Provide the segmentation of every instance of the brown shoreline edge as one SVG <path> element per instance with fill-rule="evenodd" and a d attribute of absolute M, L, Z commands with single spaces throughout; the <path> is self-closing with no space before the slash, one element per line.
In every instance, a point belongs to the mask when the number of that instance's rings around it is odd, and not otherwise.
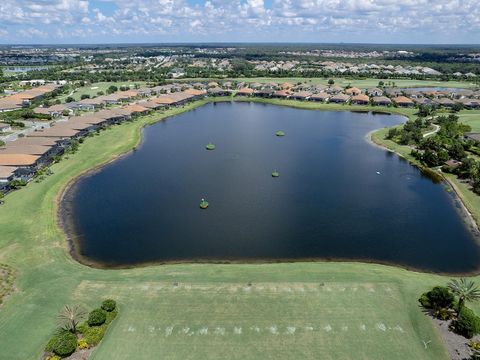
<path fill-rule="evenodd" d="M 428 270 L 392 262 L 370 259 L 348 258 L 313 258 L 291 259 L 287 258 L 267 259 L 233 259 L 229 260 L 209 259 L 194 259 L 159 261 L 145 262 L 128 265 L 114 265 L 94 261 L 80 254 L 79 249 L 78 239 L 74 234 L 73 223 L 68 216 L 68 206 L 72 195 L 71 190 L 84 178 L 93 174 L 108 165 L 128 155 L 143 143 L 143 129 L 147 127 L 210 103 L 223 102 L 244 102 L 267 103 L 264 99 L 257 101 L 253 99 L 212 98 L 203 103 L 194 104 L 192 108 L 178 113 L 166 116 L 144 124 L 138 129 L 140 135 L 137 142 L 128 151 L 115 155 L 110 159 L 97 165 L 92 168 L 82 171 L 67 182 L 58 193 L 55 199 L 55 207 L 56 225 L 61 234 L 66 238 L 67 250 L 71 257 L 80 264 L 95 269 L 114 269 L 119 270 L 162 265 L 185 264 L 267 264 L 321 262 L 352 262 L 396 267 L 409 271 L 448 276 L 471 276 L 480 274 L 480 263 L 475 270 L 465 273 L 448 273 Z M 468 210 L 454 185 L 443 174 L 438 173 L 444 183 L 448 184 L 453 191 L 452 197 L 455 201 L 453 205 L 457 204 L 461 207 L 453 206 L 459 211 L 462 218 L 473 233 L 478 245 L 480 245 L 480 230 L 472 214 Z M 421 171 L 425 170 L 418 164 L 414 163 L 407 159 L 401 154 L 375 142 L 371 136 L 382 128 L 369 131 L 365 136 L 367 142 L 378 148 L 396 155 Z M 373 113 L 399 116 L 408 119 L 408 117 L 399 113 L 382 111 Z M 305 110 L 336 111 L 359 112 L 350 110 L 318 109 L 306 109 Z M 296 107 L 285 104 L 268 103 L 274 106 Z M 367 113 L 372 111 L 363 111 Z"/>

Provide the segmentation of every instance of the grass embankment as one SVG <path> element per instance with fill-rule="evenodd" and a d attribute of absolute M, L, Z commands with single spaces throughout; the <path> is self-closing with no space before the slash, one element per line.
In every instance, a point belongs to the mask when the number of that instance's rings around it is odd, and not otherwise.
<path fill-rule="evenodd" d="M 56 222 L 56 198 L 66 184 L 81 173 L 128 151 L 139 143 L 142 126 L 205 104 L 209 100 L 203 100 L 179 109 L 173 109 L 114 127 L 92 138 L 88 138 L 77 153 L 52 166 L 53 174 L 40 183 L 32 183 L 22 190 L 8 194 L 5 205 L 0 207 L 0 263 L 8 264 L 16 269 L 16 289 L 0 310 L 0 357 L 7 359 L 38 359 L 56 326 L 56 315 L 65 304 L 79 303 L 90 309 L 103 298 L 116 298 L 122 311 L 107 333 L 101 345 L 93 353 L 92 359 L 148 359 L 161 357 L 171 359 L 289 359 L 296 358 L 317 359 L 320 355 L 326 359 L 449 359 L 437 332 L 418 307 L 416 300 L 421 293 L 433 285 L 446 283 L 448 278 L 430 274 L 424 274 L 393 267 L 372 264 L 319 262 L 309 263 L 224 265 L 214 264 L 190 264 L 155 266 L 120 270 L 104 270 L 89 268 L 78 263 L 69 256 L 65 239 Z M 426 349 L 422 341 L 429 342 Z M 478 311 L 480 306 L 472 306 Z"/>

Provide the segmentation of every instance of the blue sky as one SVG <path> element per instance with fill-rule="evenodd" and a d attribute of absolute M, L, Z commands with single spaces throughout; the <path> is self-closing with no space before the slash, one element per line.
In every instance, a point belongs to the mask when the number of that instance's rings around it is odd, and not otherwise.
<path fill-rule="evenodd" d="M 0 43 L 74 43 L 145 42 L 347 42 L 382 43 L 480 43 L 480 0 L 270 0 L 69 0 L 1 0 L 0 5 Z"/>

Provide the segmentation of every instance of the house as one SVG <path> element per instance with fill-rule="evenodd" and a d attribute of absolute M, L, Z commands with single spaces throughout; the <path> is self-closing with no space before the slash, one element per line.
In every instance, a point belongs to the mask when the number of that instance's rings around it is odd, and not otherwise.
<path fill-rule="evenodd" d="M 473 140 L 479 142 L 480 142 L 480 133 L 469 132 L 464 134 L 464 138 L 467 140 Z"/>
<path fill-rule="evenodd" d="M 393 99 L 394 103 L 401 107 L 410 107 L 414 106 L 414 102 L 410 99 L 404 96 L 398 96 Z"/>
<path fill-rule="evenodd" d="M 107 98 L 108 100 L 108 96 L 100 96 L 95 98 L 89 99 L 83 99 L 75 103 L 67 104 L 66 103 L 67 107 L 80 110 L 84 110 L 91 111 L 95 109 L 103 107 L 105 103 L 104 99 Z"/>
<path fill-rule="evenodd" d="M 471 109 L 475 109 L 480 108 L 480 99 L 464 98 L 457 101 L 460 103 L 466 108 Z"/>
<path fill-rule="evenodd" d="M 448 108 L 452 108 L 456 103 L 452 100 L 448 98 L 440 98 L 433 101 L 435 102 L 440 106 Z"/>
<path fill-rule="evenodd" d="M 392 97 L 400 96 L 402 93 L 403 92 L 399 89 L 393 88 L 386 88 L 384 91 L 385 94 Z"/>
<path fill-rule="evenodd" d="M 429 98 L 425 97 L 421 97 L 419 98 L 414 98 L 413 100 L 417 106 L 431 106 L 436 107 L 438 104 Z"/>
<path fill-rule="evenodd" d="M 7 133 L 12 131 L 11 126 L 11 125 L 3 123 L 0 123 L 0 133 Z"/>
<path fill-rule="evenodd" d="M 343 91 L 343 88 L 339 86 L 333 85 L 335 86 L 332 86 L 328 87 L 325 91 L 330 94 L 335 94 L 339 93 Z"/>
<path fill-rule="evenodd" d="M 254 90 L 249 88 L 242 88 L 237 91 L 236 96 L 251 96 L 254 92 Z"/>
<path fill-rule="evenodd" d="M 286 83 L 283 83 L 279 85 L 280 89 L 284 90 L 288 90 L 293 88 L 294 86 L 294 85 L 288 82 L 284 82 Z"/>
<path fill-rule="evenodd" d="M 373 104 L 377 106 L 387 106 L 391 105 L 392 101 L 387 97 L 383 96 L 376 96 L 372 98 L 372 100 Z"/>
<path fill-rule="evenodd" d="M 230 90 L 223 89 L 217 86 L 217 87 L 210 88 L 207 90 L 207 94 L 210 96 L 227 96 L 231 95 Z"/>
<path fill-rule="evenodd" d="M 39 114 L 49 115 L 52 118 L 57 118 L 61 116 L 62 116 L 65 111 L 72 115 L 73 111 L 70 109 L 64 104 L 58 104 L 48 107 L 38 107 L 34 109 L 34 113 Z"/>
<path fill-rule="evenodd" d="M 162 108 L 162 105 L 154 102 L 152 101 L 145 101 L 143 102 L 139 102 L 138 104 L 146 108 L 154 110 L 158 110 Z"/>
<path fill-rule="evenodd" d="M 383 95 L 383 90 L 379 88 L 375 87 L 371 88 L 368 88 L 367 90 L 367 94 L 370 96 L 375 97 L 379 97 Z"/>
<path fill-rule="evenodd" d="M 355 87 L 351 87 L 345 90 L 345 92 L 346 94 L 351 96 L 360 95 L 362 93 L 361 90 Z"/>
<path fill-rule="evenodd" d="M 151 95 L 152 93 L 152 89 L 150 88 L 144 87 L 146 88 L 141 88 L 137 90 L 137 95 L 141 97 L 147 97 Z"/>
<path fill-rule="evenodd" d="M 306 91 L 299 91 L 291 94 L 290 97 L 291 99 L 300 100 L 308 100 L 309 98 L 309 97 L 313 95 L 312 92 Z"/>
<path fill-rule="evenodd" d="M 341 93 L 333 95 L 329 98 L 329 102 L 332 103 L 346 103 L 350 100 L 350 96 L 346 94 Z"/>
<path fill-rule="evenodd" d="M 23 87 L 26 86 L 36 86 L 45 85 L 46 81 L 42 79 L 37 79 L 35 80 L 27 80 L 21 81 L 20 80 L 19 85 Z"/>
<path fill-rule="evenodd" d="M 461 165 L 462 165 L 462 162 L 454 159 L 449 159 L 449 160 L 445 162 L 445 166 L 446 164 L 451 170 L 455 169 Z"/>
<path fill-rule="evenodd" d="M 351 100 L 352 104 L 361 105 L 368 105 L 370 100 L 369 96 L 368 96 L 364 94 L 360 94 L 352 96 Z"/>
<path fill-rule="evenodd" d="M 329 99 L 330 95 L 328 93 L 324 92 L 318 92 L 320 93 L 312 94 L 309 98 L 310 101 L 325 102 Z"/>
<path fill-rule="evenodd" d="M 258 82 L 252 82 L 254 83 L 250 83 L 249 86 L 250 88 L 255 89 L 259 89 L 263 87 L 263 84 Z"/>
<path fill-rule="evenodd" d="M 183 91 L 186 94 L 191 95 L 196 99 L 202 98 L 206 93 L 207 95 L 207 91 L 203 89 L 190 88 Z"/>
<path fill-rule="evenodd" d="M 6 166 L 0 165 L 0 189 L 4 187 L 11 181 L 14 179 L 16 170 L 18 169 L 18 167 L 12 166 Z"/>
<path fill-rule="evenodd" d="M 276 90 L 279 88 L 278 84 L 274 82 L 270 82 L 266 84 L 265 83 L 265 88 Z"/>
<path fill-rule="evenodd" d="M 0 166 L 17 167 L 30 167 L 35 165 L 40 156 L 36 155 L 23 154 L 0 154 Z"/>
<path fill-rule="evenodd" d="M 127 111 L 132 115 L 144 115 L 148 114 L 151 110 L 138 104 L 132 104 L 124 107 L 123 106 L 123 110 Z"/>
<path fill-rule="evenodd" d="M 281 98 L 285 99 L 289 97 L 289 93 L 287 91 L 283 90 L 277 90 L 279 91 L 275 91 L 272 95 L 272 97 L 277 98 Z"/>
<path fill-rule="evenodd" d="M 263 89 L 254 91 L 254 96 L 266 98 L 272 97 L 275 92 L 276 91 L 270 88 L 267 88 Z"/>
<path fill-rule="evenodd" d="M 321 92 L 325 92 L 328 87 L 328 86 L 318 84 L 313 86 L 310 89 L 312 92 L 317 93 Z"/>
<path fill-rule="evenodd" d="M 58 140 L 62 140 L 69 139 L 78 135 L 79 131 L 78 129 L 74 129 L 68 122 L 63 122 L 65 123 L 56 124 L 52 127 L 40 130 L 37 130 L 29 135 L 29 137 L 46 137 Z"/>

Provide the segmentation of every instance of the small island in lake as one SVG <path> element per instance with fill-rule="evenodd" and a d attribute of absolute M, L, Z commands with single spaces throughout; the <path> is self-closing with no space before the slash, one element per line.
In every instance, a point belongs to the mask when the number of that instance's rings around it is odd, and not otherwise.
<path fill-rule="evenodd" d="M 205 199 L 202 199 L 200 203 L 200 208 L 202 209 L 206 209 L 208 208 L 209 204 Z"/>

